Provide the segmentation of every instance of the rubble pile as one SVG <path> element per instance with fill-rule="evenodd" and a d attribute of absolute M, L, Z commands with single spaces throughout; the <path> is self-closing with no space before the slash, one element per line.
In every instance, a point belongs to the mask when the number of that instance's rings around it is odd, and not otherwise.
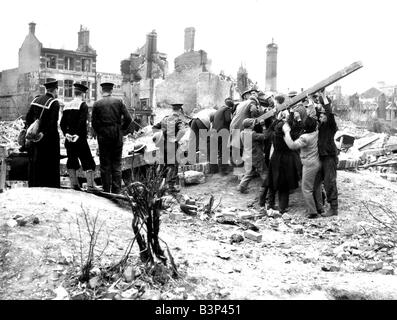
<path fill-rule="evenodd" d="M 338 122 L 340 130 L 335 136 L 336 143 L 340 150 L 338 169 L 364 169 L 377 172 L 383 177 L 391 181 L 397 181 L 397 136 L 383 133 L 375 133 L 359 127 L 355 126 L 352 122 L 340 120 Z M 347 145 L 343 144 L 345 140 L 355 141 L 351 144 Z"/>
<path fill-rule="evenodd" d="M 22 119 L 20 118 L 17 119 L 13 121 L 0 121 L 0 146 L 4 147 L 7 149 L 19 149 L 20 147 L 18 143 L 18 137 L 21 131 L 24 127 L 24 123 Z"/>

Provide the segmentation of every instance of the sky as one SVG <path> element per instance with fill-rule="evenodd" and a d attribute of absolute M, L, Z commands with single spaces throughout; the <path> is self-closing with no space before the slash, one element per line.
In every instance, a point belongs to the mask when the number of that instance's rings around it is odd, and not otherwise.
<path fill-rule="evenodd" d="M 273 40 L 278 45 L 277 88 L 279 92 L 306 89 L 356 61 L 361 61 L 364 67 L 338 82 L 344 94 L 360 93 L 382 81 L 389 85 L 397 85 L 397 66 L 396 15 L 397 1 L 393 0 L 315 0 L 140 0 L 114 0 L 110 1 L 80 0 L 55 1 L 45 0 L 30 1 L 26 0 L 15 0 L 2 3 L 2 17 L 0 21 L 1 56 L 0 70 L 18 67 L 18 51 L 28 32 L 28 23 L 36 22 L 36 37 L 47 47 L 77 50 L 77 33 L 82 25 L 90 30 L 90 44 L 97 52 L 97 71 L 102 72 L 120 73 L 120 61 L 145 44 L 147 33 L 156 30 L 158 37 L 157 49 L 167 54 L 170 71 L 174 68 L 174 59 L 184 51 L 184 28 L 195 27 L 195 50 L 205 50 L 212 62 L 211 71 L 217 73 L 222 70 L 235 78 L 241 64 L 246 68 L 251 79 L 258 82 L 260 88 L 265 90 L 266 46 Z"/>

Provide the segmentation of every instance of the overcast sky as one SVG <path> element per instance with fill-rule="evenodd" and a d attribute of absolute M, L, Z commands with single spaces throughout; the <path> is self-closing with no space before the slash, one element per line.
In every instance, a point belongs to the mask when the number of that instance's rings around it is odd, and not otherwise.
<path fill-rule="evenodd" d="M 0 20 L 1 49 L 0 70 L 18 67 L 18 50 L 28 32 L 28 22 L 36 22 L 36 35 L 45 47 L 59 48 L 75 50 L 77 46 L 77 34 L 81 24 L 90 30 L 90 43 L 97 52 L 97 71 L 120 73 L 120 61 L 145 43 L 147 33 L 155 29 L 158 35 L 158 50 L 167 54 L 170 68 L 173 69 L 175 57 L 184 52 L 184 29 L 191 26 L 196 29 L 195 50 L 204 49 L 212 61 L 212 71 L 217 73 L 221 70 L 235 77 L 241 62 L 245 66 L 251 79 L 257 82 L 264 90 L 266 61 L 266 46 L 273 38 L 278 47 L 278 91 L 305 89 L 356 61 L 363 61 L 364 67 L 339 82 L 344 93 L 362 92 L 382 80 L 391 85 L 397 84 L 397 45 L 396 41 L 397 27 L 397 1 L 393 0 L 315 0 L 141 0 L 114 0 L 110 1 L 78 0 L 57 1 L 43 0 L 32 1 L 24 0 L 13 0 L 2 3 L 2 16 Z"/>

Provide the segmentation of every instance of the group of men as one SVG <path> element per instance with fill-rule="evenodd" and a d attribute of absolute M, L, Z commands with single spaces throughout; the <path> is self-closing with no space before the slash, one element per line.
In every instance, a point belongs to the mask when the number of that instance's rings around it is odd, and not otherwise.
<path fill-rule="evenodd" d="M 40 95 L 33 99 L 26 117 L 26 147 L 29 158 L 29 174 L 28 181 L 29 187 L 43 187 L 60 188 L 60 138 L 58 128 L 58 123 L 60 111 L 60 104 L 57 99 L 58 93 L 58 81 L 54 80 L 44 84 L 46 91 L 44 95 Z M 123 136 L 132 122 L 132 118 L 122 100 L 112 97 L 113 83 L 106 82 L 101 84 L 102 98 L 93 104 L 91 123 L 98 141 L 101 179 L 104 192 L 121 193 L 121 163 L 123 140 Z M 87 105 L 83 98 L 88 89 L 84 84 L 74 83 L 74 99 L 63 107 L 60 123 L 60 127 L 65 138 L 65 146 L 67 154 L 67 166 L 72 188 L 80 190 L 77 172 L 81 165 L 86 174 L 88 189 L 95 189 L 94 176 L 96 165 L 87 141 L 87 131 L 89 114 Z"/>
<path fill-rule="evenodd" d="M 225 105 L 219 108 L 200 111 L 186 122 L 190 128 L 189 151 L 207 155 L 204 159 L 214 165 L 214 153 L 216 153 L 215 162 L 221 174 L 227 174 L 235 167 L 244 166 L 245 173 L 238 187 L 240 193 L 247 193 L 250 180 L 257 176 L 262 177 L 262 184 L 259 191 L 259 203 L 262 207 L 267 204 L 270 208 L 277 209 L 282 213 L 287 212 L 289 208 L 289 195 L 301 185 L 303 198 L 307 208 L 307 216 L 312 219 L 320 216 L 332 216 L 338 214 L 338 198 L 336 180 L 337 157 L 338 153 L 334 140 L 337 127 L 329 98 L 322 92 L 309 96 L 302 102 L 284 110 L 283 105 L 295 96 L 298 92 L 289 92 L 288 97 L 280 95 L 274 97 L 257 90 L 247 90 L 242 95 L 242 101 L 236 103 L 230 98 L 225 99 Z M 165 131 L 166 121 L 173 121 L 175 133 L 183 131 L 183 110 L 180 104 L 174 108 L 174 114 L 154 127 Z M 262 115 L 272 110 L 275 115 L 260 121 Z M 325 197 L 329 203 L 330 207 L 326 213 L 323 208 Z M 209 142 L 214 136 L 217 141 L 217 150 L 213 149 L 214 144 Z M 278 208 L 274 203 L 278 195 Z M 174 145 L 181 138 L 171 141 Z M 190 159 L 197 162 L 198 156 Z M 227 133 L 226 139 L 223 133 Z"/>
<path fill-rule="evenodd" d="M 263 179 L 259 194 L 259 203 L 263 206 L 267 204 L 271 208 L 276 208 L 282 213 L 289 211 L 289 195 L 301 184 L 303 199 L 306 205 L 307 218 L 315 218 L 322 216 L 332 216 L 338 214 L 338 197 L 336 179 L 336 173 L 338 158 L 338 151 L 334 141 L 334 136 L 338 129 L 331 106 L 331 100 L 322 91 L 317 94 L 308 97 L 303 101 L 292 107 L 284 110 L 283 105 L 295 96 L 297 92 L 290 92 L 288 97 L 281 95 L 274 97 L 267 97 L 261 92 L 253 90 L 246 93 L 249 97 L 236 108 L 235 114 L 230 126 L 232 148 L 242 150 L 245 173 L 238 187 L 239 192 L 247 193 L 249 180 L 258 175 Z M 258 121 L 258 116 L 273 109 L 274 116 Z M 329 209 L 326 213 L 323 207 L 325 197 L 330 205 Z M 278 208 L 275 205 L 275 198 L 278 194 Z"/>
<path fill-rule="evenodd" d="M 334 139 L 337 128 L 330 101 L 323 93 L 311 96 L 291 109 L 282 106 L 297 93 L 292 91 L 288 97 L 281 95 L 273 97 L 257 90 L 248 90 L 242 94 L 242 101 L 236 103 L 230 98 L 225 99 L 225 105 L 219 108 L 203 110 L 191 117 L 186 115 L 183 110 L 183 104 L 172 104 L 172 113 L 153 126 L 153 140 L 159 147 L 159 163 L 164 165 L 167 170 L 167 181 L 172 192 L 177 181 L 179 143 L 190 126 L 189 152 L 194 155 L 189 161 L 194 163 L 202 152 L 207 155 L 205 160 L 215 165 L 222 174 L 228 174 L 234 167 L 244 165 L 245 173 L 238 187 L 240 193 L 247 193 L 250 180 L 257 176 L 262 177 L 262 184 L 259 190 L 259 205 L 278 209 L 282 213 L 287 212 L 289 205 L 289 194 L 301 184 L 302 192 L 309 218 L 315 218 L 321 215 L 329 216 L 338 214 L 338 201 L 336 181 L 337 151 Z M 60 139 L 58 131 L 58 121 L 60 105 L 57 99 L 58 81 L 44 83 L 46 94 L 34 98 L 26 117 L 27 139 L 27 148 L 29 156 L 29 187 L 60 187 Z M 93 104 L 91 123 L 98 142 L 102 186 L 104 192 L 121 193 L 121 161 L 124 135 L 128 132 L 132 119 L 124 103 L 120 99 L 112 97 L 113 83 L 101 83 L 102 98 Z M 75 190 L 80 190 L 77 172 L 81 165 L 86 174 L 88 189 L 96 189 L 94 181 L 95 164 L 87 141 L 88 107 L 83 97 L 88 88 L 82 84 L 74 83 L 74 99 L 63 107 L 60 123 L 60 127 L 65 138 L 65 146 L 67 153 L 67 166 L 72 186 Z M 323 208 L 324 202 L 322 189 L 325 189 L 326 198 L 330 205 L 330 209 L 326 214 Z M 38 129 L 35 135 L 29 135 L 29 131 L 38 121 Z M 272 110 L 274 115 L 266 118 L 261 116 Z M 212 139 L 214 135 L 216 140 L 214 151 Z M 274 204 L 278 194 L 278 208 Z"/>

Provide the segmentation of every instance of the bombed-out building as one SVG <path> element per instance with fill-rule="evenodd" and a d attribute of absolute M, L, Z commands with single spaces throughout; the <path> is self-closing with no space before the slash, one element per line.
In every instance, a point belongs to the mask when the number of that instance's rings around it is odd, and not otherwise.
<path fill-rule="evenodd" d="M 190 113 L 195 110 L 223 105 L 225 97 L 230 97 L 233 93 L 233 82 L 210 72 L 211 62 L 204 50 L 194 51 L 195 29 L 191 27 L 185 29 L 184 42 L 184 52 L 174 59 L 174 71 L 156 86 L 155 91 L 156 107 L 160 108 L 167 106 L 171 103 L 183 103 L 185 112 Z"/>
<path fill-rule="evenodd" d="M 90 106 L 97 98 L 98 93 L 96 81 L 96 63 L 97 55 L 95 50 L 91 46 L 89 40 L 89 30 L 81 26 L 78 32 L 77 49 L 75 50 L 56 49 L 44 47 L 35 34 L 36 24 L 33 22 L 29 24 L 28 33 L 19 50 L 19 61 L 17 69 L 5 70 L 0 73 L 0 120 L 12 120 L 25 115 L 32 100 L 36 95 L 44 93 L 45 90 L 42 84 L 52 79 L 58 80 L 59 86 L 59 100 L 67 102 L 73 99 L 73 82 L 79 82 L 86 85 L 89 89 L 86 95 L 87 102 Z"/>
<path fill-rule="evenodd" d="M 147 34 L 145 45 L 138 49 L 127 58 L 121 61 L 122 87 L 127 105 L 131 106 L 134 111 L 134 116 L 144 124 L 149 124 L 154 122 L 154 112 L 156 104 L 156 97 L 155 92 L 157 84 L 163 81 L 168 74 L 168 69 L 167 54 L 157 51 L 157 32 L 154 30 Z"/>

